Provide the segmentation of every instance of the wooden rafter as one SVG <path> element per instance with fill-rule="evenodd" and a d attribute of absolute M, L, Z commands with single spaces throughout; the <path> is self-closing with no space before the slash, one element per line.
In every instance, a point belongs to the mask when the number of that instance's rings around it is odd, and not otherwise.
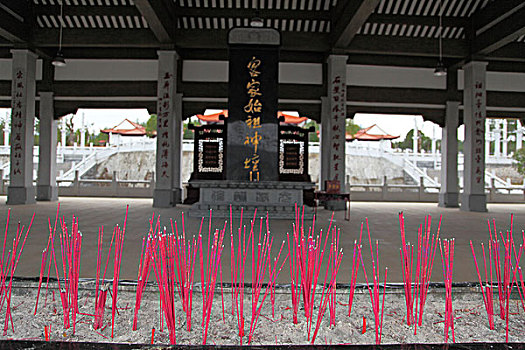
<path fill-rule="evenodd" d="M 380 2 L 380 0 L 357 0 L 353 1 L 348 1 L 340 2 L 345 5 L 340 13 L 338 8 L 333 16 L 338 19 L 333 21 L 332 22 L 332 47 L 337 48 L 346 48 L 351 42 L 363 24 L 364 24 Z"/>
<path fill-rule="evenodd" d="M 176 14 L 174 10 L 174 5 L 172 1 L 168 2 L 163 0 L 134 0 L 135 5 L 141 14 L 146 20 L 149 27 L 159 42 L 164 44 L 167 43 L 173 43 L 174 41 L 176 25 Z"/>

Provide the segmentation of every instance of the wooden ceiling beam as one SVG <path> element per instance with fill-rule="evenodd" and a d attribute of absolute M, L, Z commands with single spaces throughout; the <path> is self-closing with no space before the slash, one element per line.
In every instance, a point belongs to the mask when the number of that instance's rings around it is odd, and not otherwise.
<path fill-rule="evenodd" d="M 524 4 L 522 0 L 506 0 L 502 1 L 491 1 L 483 8 L 478 10 L 472 15 L 470 19 L 473 32 L 479 34 L 496 24 L 502 21 Z"/>
<path fill-rule="evenodd" d="M 23 43 L 29 41 L 30 32 L 28 24 L 26 22 L 26 18 L 22 17 L 12 10 L 6 5 L 0 4 L 0 36 L 10 42 L 15 43 Z"/>
<path fill-rule="evenodd" d="M 435 26 L 439 26 L 439 16 L 428 16 L 406 15 L 398 15 L 376 14 L 375 13 L 369 16 L 367 23 L 390 24 L 408 25 Z M 469 20 L 466 18 L 449 16 L 445 16 L 441 18 L 443 27 L 463 27 L 469 24 Z"/>
<path fill-rule="evenodd" d="M 71 5 L 65 5 L 63 9 L 63 16 L 84 16 L 88 17 L 99 16 L 142 16 L 136 6 L 93 6 Z M 60 6 L 57 4 L 53 5 L 50 4 L 46 5 L 34 5 L 34 16 L 60 16 Z"/>
<path fill-rule="evenodd" d="M 349 47 L 343 51 L 350 54 L 354 53 L 359 54 L 373 54 L 409 56 L 436 57 L 437 60 L 439 46 L 438 39 L 428 38 L 398 37 L 378 35 L 357 35 Z M 462 58 L 468 55 L 468 44 L 463 40 L 443 39 L 443 57 L 456 58 Z"/>
<path fill-rule="evenodd" d="M 471 55 L 473 56 L 490 54 L 494 51 L 499 49 L 510 43 L 514 42 L 519 37 L 525 34 L 525 1 L 522 4 L 518 6 L 518 10 L 513 9 L 512 14 L 483 32 L 476 34 L 472 43 Z"/>
<path fill-rule="evenodd" d="M 338 49 L 345 48 L 349 46 L 359 30 L 364 24 L 380 2 L 380 0 L 354 0 L 352 1 L 346 1 L 341 13 L 335 13 L 333 17 L 337 16 L 337 20 L 332 21 L 332 32 L 331 30 L 332 41 L 331 46 Z"/>
<path fill-rule="evenodd" d="M 176 15 L 177 15 L 173 1 L 157 0 L 134 0 L 134 4 L 143 17 L 146 19 L 149 27 L 159 42 L 165 44 L 174 42 L 176 27 Z"/>
<path fill-rule="evenodd" d="M 264 20 L 269 19 L 276 19 L 280 20 L 284 19 L 303 20 L 329 21 L 332 19 L 330 13 L 327 11 L 299 10 L 269 9 L 259 9 L 258 11 L 254 9 L 242 9 L 220 8 L 202 8 L 179 7 L 177 12 L 180 17 L 234 18 L 250 18 L 258 16 Z"/>
<path fill-rule="evenodd" d="M 105 29 L 99 28 L 95 29 L 75 28 L 64 28 L 62 46 L 67 49 L 69 47 L 98 48 L 159 48 L 160 44 L 153 32 L 147 29 Z M 38 47 L 54 47 L 58 46 L 58 28 L 41 28 L 34 33 L 34 45 Z"/>

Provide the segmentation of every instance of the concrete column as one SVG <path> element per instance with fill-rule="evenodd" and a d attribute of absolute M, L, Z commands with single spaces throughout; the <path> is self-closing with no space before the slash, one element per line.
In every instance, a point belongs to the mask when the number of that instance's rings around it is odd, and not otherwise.
<path fill-rule="evenodd" d="M 446 101 L 445 122 L 445 126 L 442 130 L 441 153 L 441 187 L 439 195 L 439 207 L 458 207 L 458 198 L 459 194 L 458 187 L 458 163 L 457 159 L 458 153 L 458 139 L 457 137 L 459 102 L 455 101 Z"/>
<path fill-rule="evenodd" d="M 80 147 L 83 148 L 85 147 L 85 142 L 86 130 L 84 118 L 84 113 L 82 113 L 81 125 L 80 134 Z"/>
<path fill-rule="evenodd" d="M 42 201 L 54 201 L 58 199 L 58 192 L 56 180 L 56 165 L 57 143 L 57 122 L 54 118 L 54 109 L 53 92 L 40 92 L 40 128 L 39 159 L 37 189 L 37 200 Z"/>
<path fill-rule="evenodd" d="M 13 55 L 12 64 L 12 104 L 11 125 L 10 182 L 8 190 L 7 204 L 26 204 L 35 203 L 35 190 L 33 184 L 33 155 L 34 133 L 35 98 L 36 84 L 35 78 L 36 72 L 36 63 L 37 55 L 30 51 L 25 49 L 15 49 L 10 51 Z"/>
<path fill-rule="evenodd" d="M 328 69 L 327 70 L 327 94 L 328 114 L 330 119 L 329 140 L 328 169 L 328 180 L 335 181 L 339 181 L 341 192 L 346 188 L 346 168 L 345 155 L 346 141 L 345 137 L 346 121 L 346 96 L 347 75 L 346 64 L 348 57 L 344 55 L 330 55 L 327 60 Z M 345 201 L 330 201 L 325 204 L 328 210 L 345 210 Z"/>
<path fill-rule="evenodd" d="M 5 119 L 4 118 L 3 136 L 3 145 L 5 146 L 9 145 L 9 121 L 10 117 L 8 112 L 6 112 Z"/>
<path fill-rule="evenodd" d="M 485 123 L 485 129 L 489 136 L 485 141 L 485 156 L 488 157 L 489 157 L 491 153 L 490 152 L 491 140 L 493 137 L 494 133 L 492 132 L 488 132 L 490 129 L 490 124 L 488 120 L 486 120 Z"/>
<path fill-rule="evenodd" d="M 84 127 L 82 130 L 81 128 L 80 135 L 80 147 L 83 148 L 85 147 L 85 143 L 86 131 Z"/>
<path fill-rule="evenodd" d="M 502 154 L 505 158 L 508 154 L 508 130 L 507 125 L 508 127 L 507 121 L 508 120 L 504 119 L 502 121 L 503 125 L 502 136 L 503 145 L 502 143 Z"/>
<path fill-rule="evenodd" d="M 501 121 L 497 120 L 495 122 L 494 137 L 495 135 L 494 152 L 494 156 L 496 157 L 500 157 L 501 155 L 501 135 L 500 122 Z"/>
<path fill-rule="evenodd" d="M 61 120 L 61 126 L 60 124 L 61 130 L 61 146 L 64 147 L 66 146 L 66 120 L 64 116 Z"/>
<path fill-rule="evenodd" d="M 173 101 L 174 105 L 174 110 L 172 124 L 173 136 L 172 159 L 172 166 L 173 180 L 172 185 L 173 199 L 173 203 L 176 204 L 182 203 L 183 200 L 182 195 L 182 164 L 183 142 L 182 112 L 182 94 L 177 93 Z"/>
<path fill-rule="evenodd" d="M 9 145 L 10 135 L 9 124 L 8 126 L 9 121 L 6 117 L 3 134 L 4 138 L 4 146 L 5 146 Z"/>
<path fill-rule="evenodd" d="M 329 164 L 330 144 L 330 138 L 331 122 L 330 107 L 328 97 L 321 97 L 322 107 L 320 131 L 320 162 L 321 166 L 320 171 L 320 190 L 326 190 L 325 181 L 329 180 L 329 170 L 330 162 Z"/>
<path fill-rule="evenodd" d="M 523 133 L 521 121 L 518 118 L 516 121 L 516 151 L 522 148 L 523 138 Z"/>
<path fill-rule="evenodd" d="M 417 120 L 418 119 L 414 118 L 414 123 L 413 142 L 413 153 L 414 155 L 418 153 L 418 142 L 419 134 L 418 129 Z"/>
<path fill-rule="evenodd" d="M 179 56 L 175 51 L 169 51 L 158 51 L 158 63 L 157 114 L 157 137 L 155 185 L 153 200 L 153 207 L 171 207 L 175 205 L 176 198 L 174 198 L 173 186 L 174 182 L 174 157 L 173 153 L 174 149 L 174 126 L 175 115 L 177 111 L 176 95 L 177 89 L 177 63 Z"/>
<path fill-rule="evenodd" d="M 469 211 L 486 212 L 485 178 L 485 155 L 484 151 L 485 135 L 486 103 L 486 62 L 471 61 L 464 66 L 464 117 L 465 131 L 464 154 L 464 188 L 461 203 L 461 210 Z"/>
<path fill-rule="evenodd" d="M 433 125 L 432 136 L 431 151 L 432 155 L 435 155 L 437 151 L 436 147 L 437 142 L 436 135 L 435 125 Z"/>

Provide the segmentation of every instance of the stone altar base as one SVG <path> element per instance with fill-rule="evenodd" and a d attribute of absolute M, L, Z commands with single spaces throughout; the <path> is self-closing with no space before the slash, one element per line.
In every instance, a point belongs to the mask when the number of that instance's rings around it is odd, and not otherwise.
<path fill-rule="evenodd" d="M 244 217 L 249 217 L 257 207 L 258 214 L 265 215 L 268 213 L 270 219 L 294 219 L 294 212 L 295 204 L 302 209 L 303 203 L 303 190 L 310 190 L 314 188 L 314 183 L 310 182 L 290 182 L 268 181 L 254 182 L 219 180 L 212 181 L 208 180 L 194 180 L 189 183 L 195 188 L 199 188 L 200 194 L 198 202 L 192 205 L 188 213 L 192 217 L 209 216 L 209 210 L 213 209 L 213 217 L 225 218 L 229 218 L 230 214 L 230 204 L 232 207 L 232 213 L 235 218 L 239 218 L 241 208 L 244 208 Z M 314 211 L 312 207 L 305 206 L 305 218 L 312 218 Z"/>

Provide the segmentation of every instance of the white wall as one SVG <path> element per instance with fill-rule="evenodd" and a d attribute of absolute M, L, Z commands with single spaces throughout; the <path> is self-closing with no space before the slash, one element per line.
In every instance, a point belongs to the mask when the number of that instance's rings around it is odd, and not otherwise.
<path fill-rule="evenodd" d="M 67 59 L 67 66 L 56 69 L 56 80 L 83 81 L 89 80 L 102 81 L 153 81 L 157 79 L 157 60 L 118 60 L 98 59 L 94 60 L 74 59 Z M 347 68 L 347 85 L 352 86 L 366 86 L 412 88 L 446 89 L 446 77 L 434 77 L 432 68 L 417 68 L 355 65 L 349 64 Z M 228 61 L 184 60 L 183 65 L 183 80 L 199 82 L 228 82 Z M 322 64 L 312 63 L 300 63 L 280 62 L 279 82 L 290 84 L 322 84 Z M 487 91 L 506 91 L 525 92 L 525 73 L 491 72 L 487 71 Z M 0 59 L 0 80 L 11 80 L 11 59 Z M 463 70 L 458 70 L 458 89 L 463 90 Z M 42 60 L 37 60 L 37 80 L 41 80 L 42 72 Z"/>
<path fill-rule="evenodd" d="M 153 81 L 157 79 L 158 71 L 158 60 L 103 60 L 99 59 L 95 60 L 66 59 L 67 66 L 55 69 L 55 76 L 56 80 L 67 80 L 72 81 L 77 80 L 84 81 L 88 80 L 101 81 Z"/>
<path fill-rule="evenodd" d="M 0 80 L 11 80 L 12 72 L 12 60 L 10 59 L 0 59 Z M 42 60 L 37 60 L 36 79 L 41 81 L 42 77 Z"/>

